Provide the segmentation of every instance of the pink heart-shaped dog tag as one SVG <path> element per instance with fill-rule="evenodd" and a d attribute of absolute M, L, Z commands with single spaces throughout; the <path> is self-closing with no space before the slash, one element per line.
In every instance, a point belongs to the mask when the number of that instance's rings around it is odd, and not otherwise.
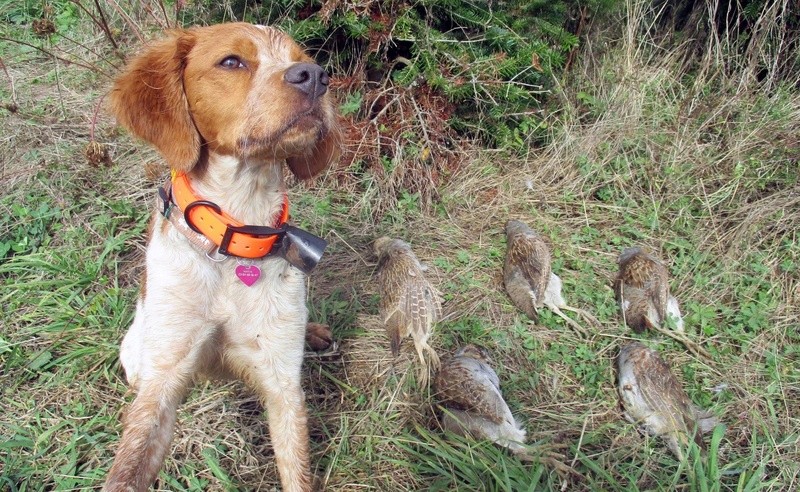
<path fill-rule="evenodd" d="M 235 270 L 237 276 L 245 285 L 249 287 L 253 285 L 260 277 L 261 273 L 260 269 L 254 265 L 238 265 Z"/>

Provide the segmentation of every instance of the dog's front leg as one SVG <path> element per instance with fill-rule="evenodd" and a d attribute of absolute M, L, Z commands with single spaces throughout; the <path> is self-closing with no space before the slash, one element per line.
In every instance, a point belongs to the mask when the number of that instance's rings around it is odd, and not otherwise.
<path fill-rule="evenodd" d="M 298 324 L 297 328 L 293 330 L 298 336 L 283 338 L 278 337 L 251 345 L 242 344 L 231 348 L 226 359 L 236 373 L 242 374 L 245 380 L 258 394 L 268 414 L 269 430 L 282 485 L 284 492 L 309 492 L 312 488 L 309 454 L 309 436 L 304 392 L 301 387 L 301 367 L 303 356 L 303 324 Z"/>
<path fill-rule="evenodd" d="M 160 351 L 152 345 L 144 350 L 151 355 L 145 363 L 150 369 L 138 378 L 138 394 L 127 410 L 124 420 L 124 429 L 120 444 L 104 487 L 105 491 L 147 491 L 156 478 L 172 439 L 177 408 L 186 394 L 203 356 L 205 342 L 214 332 L 208 328 L 196 330 L 194 339 L 187 339 L 184 350 L 167 350 L 162 346 Z"/>
<path fill-rule="evenodd" d="M 309 454 L 309 438 L 305 397 L 300 384 L 299 374 L 297 380 L 289 382 L 282 387 L 259 388 L 267 408 L 270 434 L 275 454 L 278 469 L 285 492 L 308 492 L 312 489 L 311 480 Z"/>

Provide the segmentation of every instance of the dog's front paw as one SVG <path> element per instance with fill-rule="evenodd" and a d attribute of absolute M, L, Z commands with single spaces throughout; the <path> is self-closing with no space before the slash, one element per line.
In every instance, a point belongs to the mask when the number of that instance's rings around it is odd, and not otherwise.
<path fill-rule="evenodd" d="M 315 322 L 308 322 L 306 326 L 306 344 L 312 351 L 321 352 L 329 349 L 334 344 L 333 335 L 329 325 Z"/>

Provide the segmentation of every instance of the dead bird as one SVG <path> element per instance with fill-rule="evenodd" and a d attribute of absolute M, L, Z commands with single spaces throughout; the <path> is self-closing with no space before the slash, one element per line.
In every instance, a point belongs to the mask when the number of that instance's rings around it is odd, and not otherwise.
<path fill-rule="evenodd" d="M 627 420 L 638 425 L 651 435 L 664 437 L 669 448 L 679 460 L 683 459 L 682 449 L 692 438 L 702 449 L 704 446 L 701 435 L 710 431 L 717 425 L 718 421 L 711 413 L 699 409 L 689 398 L 671 371 L 669 366 L 657 352 L 636 341 L 623 346 L 617 359 L 618 381 L 618 390 Z"/>
<path fill-rule="evenodd" d="M 648 329 L 663 328 L 669 315 L 673 317 L 678 331 L 683 332 L 684 326 L 677 299 L 670 294 L 668 271 L 662 262 L 656 257 L 638 247 L 631 247 L 624 250 L 618 258 L 619 270 L 614 283 L 614 291 L 626 324 L 636 332 L 640 333 Z"/>
<path fill-rule="evenodd" d="M 586 334 L 585 328 L 564 314 L 561 309 L 576 312 L 593 324 L 597 324 L 596 320 L 585 311 L 568 306 L 561 294 L 562 284 L 561 279 L 552 272 L 550 249 L 542 237 L 521 221 L 511 220 L 506 223 L 507 245 L 507 253 L 504 265 L 504 282 L 505 288 L 514 305 L 534 321 L 538 321 L 538 310 L 545 306 L 563 319 L 571 326 L 581 333 Z"/>
<path fill-rule="evenodd" d="M 394 356 L 399 355 L 402 340 L 410 335 L 414 342 L 416 350 L 424 370 L 421 379 L 425 382 L 431 370 L 439 367 L 439 358 L 435 351 L 427 342 L 441 316 L 441 302 L 438 292 L 425 277 L 423 267 L 411 249 L 409 244 L 399 239 L 381 237 L 374 242 L 374 250 L 379 259 L 378 268 L 378 278 L 380 301 L 380 315 L 385 325 L 390 342 L 391 351 Z M 423 352 L 427 352 L 429 359 L 427 361 Z"/>
<path fill-rule="evenodd" d="M 458 434 L 492 441 L 507 448 L 522 457 L 526 456 L 525 431 L 513 415 L 501 393 L 499 378 L 491 366 L 492 362 L 488 350 L 472 343 L 460 348 L 451 358 L 444 362 L 434 381 L 434 396 L 442 410 L 442 425 L 444 429 Z"/>

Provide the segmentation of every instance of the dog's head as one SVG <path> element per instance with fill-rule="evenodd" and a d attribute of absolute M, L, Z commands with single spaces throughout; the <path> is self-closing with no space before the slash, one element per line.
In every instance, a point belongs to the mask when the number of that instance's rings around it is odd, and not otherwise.
<path fill-rule="evenodd" d="M 290 37 L 273 28 L 242 23 L 231 23 L 212 26 L 170 31 L 166 37 L 149 45 L 143 52 L 131 60 L 116 81 L 110 95 L 110 108 L 120 123 L 157 148 L 173 169 L 186 173 L 196 165 L 204 151 L 246 159 L 285 160 L 294 174 L 302 180 L 317 175 L 339 155 L 339 138 L 334 107 L 328 92 L 328 76 Z"/>

